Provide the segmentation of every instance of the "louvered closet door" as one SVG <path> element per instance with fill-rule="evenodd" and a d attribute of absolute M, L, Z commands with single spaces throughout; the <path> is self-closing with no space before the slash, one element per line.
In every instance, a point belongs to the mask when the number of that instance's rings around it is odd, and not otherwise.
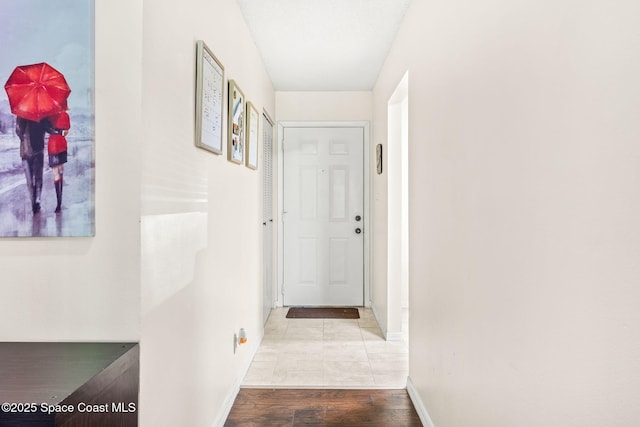
<path fill-rule="evenodd" d="M 266 323 L 274 301 L 273 284 L 273 180 L 273 125 L 271 121 L 267 116 L 263 115 L 263 205 L 263 321 Z"/>

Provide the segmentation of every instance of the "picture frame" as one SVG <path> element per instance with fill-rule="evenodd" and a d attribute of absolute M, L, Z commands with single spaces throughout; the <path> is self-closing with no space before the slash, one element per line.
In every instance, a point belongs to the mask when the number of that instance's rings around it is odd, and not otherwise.
<path fill-rule="evenodd" d="M 382 144 L 377 144 L 376 147 L 376 168 L 377 174 L 382 174 L 383 170 L 383 148 Z"/>
<path fill-rule="evenodd" d="M 96 55 L 95 36 L 96 21 L 95 0 L 71 0 L 66 2 L 5 0 L 0 15 L 0 41 L 3 47 L 1 66 L 2 85 L 0 93 L 0 238 L 42 238 L 46 239 L 95 237 L 97 233 L 96 202 L 100 197 L 96 189 L 96 176 L 105 165 L 96 161 L 95 59 Z M 27 123 L 46 121 L 46 128 L 53 130 L 33 139 Z M 33 42 L 36 34 L 46 35 L 46 42 Z M 29 102 L 36 98 L 24 95 L 37 92 L 38 102 Z M 23 157 L 20 153 L 32 153 L 41 155 Z M 61 30 L 61 22 L 72 23 Z"/>
<path fill-rule="evenodd" d="M 246 108 L 247 114 L 246 150 L 246 166 L 251 169 L 256 170 L 258 167 L 258 147 L 259 125 L 259 115 L 257 110 L 251 102 L 247 102 Z"/>
<path fill-rule="evenodd" d="M 224 70 L 223 66 L 203 40 L 198 40 L 196 44 L 196 105 L 195 142 L 196 146 L 216 154 L 222 154 L 223 150 Z"/>
<path fill-rule="evenodd" d="M 245 104 L 245 95 L 234 80 L 229 80 L 228 99 L 228 160 L 234 163 L 243 164 L 245 160 L 245 123 L 246 119 Z"/>

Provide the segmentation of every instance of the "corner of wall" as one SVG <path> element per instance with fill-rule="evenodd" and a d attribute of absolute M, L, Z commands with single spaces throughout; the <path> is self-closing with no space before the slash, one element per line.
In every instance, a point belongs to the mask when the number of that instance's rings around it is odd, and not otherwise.
<path fill-rule="evenodd" d="M 247 360 L 241 370 L 241 373 L 238 377 L 233 385 L 229 390 L 217 418 L 213 424 L 213 427 L 223 427 L 231 411 L 236 398 L 240 391 L 242 382 L 243 382 L 250 368 L 252 362 L 259 348 L 264 337 L 264 327 L 262 330 L 262 334 L 258 343 L 252 351 L 251 355 Z"/>
<path fill-rule="evenodd" d="M 387 339 L 387 331 L 386 322 L 382 320 L 381 319 L 380 313 L 377 308 L 375 302 L 371 301 L 370 304 L 371 309 L 377 322 L 380 329 L 385 339 L 386 341 Z"/>
<path fill-rule="evenodd" d="M 407 379 L 407 391 L 412 402 L 417 412 L 422 423 L 426 427 L 436 427 L 432 420 L 424 404 L 412 382 L 409 376 Z"/>

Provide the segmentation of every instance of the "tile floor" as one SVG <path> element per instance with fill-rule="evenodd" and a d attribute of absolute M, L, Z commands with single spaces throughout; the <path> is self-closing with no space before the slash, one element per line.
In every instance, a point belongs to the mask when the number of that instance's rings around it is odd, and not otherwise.
<path fill-rule="evenodd" d="M 359 307 L 360 319 L 286 319 L 287 308 L 277 308 L 272 311 L 265 327 L 265 335 L 241 387 L 269 387 L 360 388 L 405 388 L 408 371 L 408 350 L 406 341 L 396 342 L 385 342 L 371 309 Z"/>

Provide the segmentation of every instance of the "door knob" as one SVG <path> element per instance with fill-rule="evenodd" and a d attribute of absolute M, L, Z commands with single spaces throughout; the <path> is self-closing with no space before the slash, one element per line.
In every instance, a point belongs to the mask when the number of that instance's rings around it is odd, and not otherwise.
<path fill-rule="evenodd" d="M 360 215 L 357 215 L 355 218 L 356 221 L 361 221 L 361 219 L 362 219 Z"/>
<path fill-rule="evenodd" d="M 356 228 L 355 231 L 356 234 L 361 234 L 362 232 L 363 231 L 359 228 Z"/>

